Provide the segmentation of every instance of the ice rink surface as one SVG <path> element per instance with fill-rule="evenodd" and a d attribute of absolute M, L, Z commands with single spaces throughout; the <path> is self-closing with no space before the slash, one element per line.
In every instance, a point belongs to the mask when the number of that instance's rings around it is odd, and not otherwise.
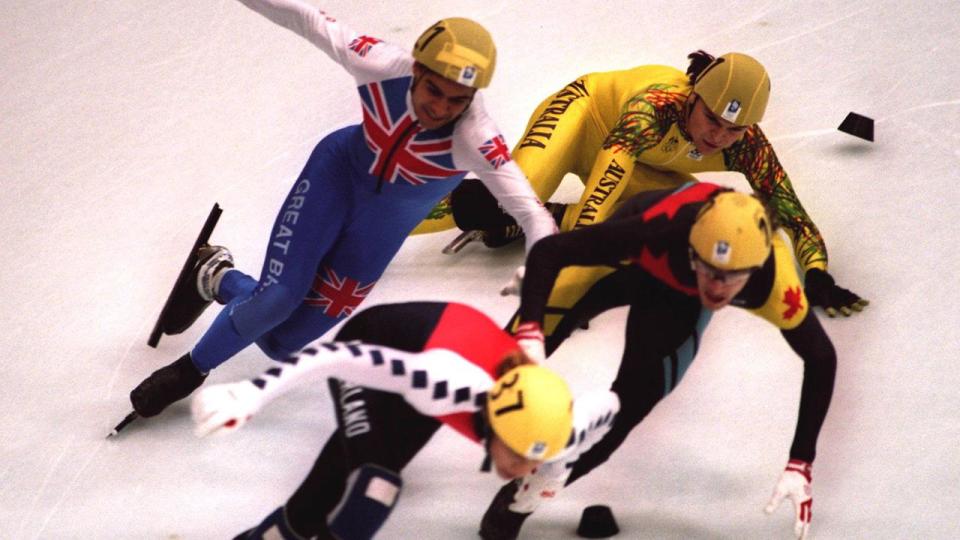
<path fill-rule="evenodd" d="M 103 437 L 129 409 L 127 394 L 146 375 L 190 349 L 217 311 L 211 308 L 191 330 L 148 349 L 146 337 L 189 248 L 213 201 L 226 209 L 212 240 L 231 247 L 241 269 L 257 274 L 275 213 L 314 145 L 327 131 L 360 120 L 360 106 L 350 77 L 312 45 L 232 1 L 5 2 L 0 9 L 0 226 L 3 230 L 0 318 L 0 539 L 225 539 L 257 523 L 297 487 L 334 425 L 325 384 L 300 389 L 269 407 L 232 438 L 195 439 L 185 402 L 109 441 Z M 498 70 L 485 102 L 510 141 L 516 141 L 536 103 L 580 74 L 656 62 L 686 68 L 686 54 L 701 48 L 718 55 L 733 49 L 752 54 L 768 67 L 774 89 L 764 126 L 803 203 L 826 238 L 834 277 L 873 302 L 862 315 L 824 322 L 840 356 L 835 395 L 817 447 L 811 538 L 957 538 L 960 534 L 960 382 L 958 333 L 960 161 L 960 23 L 954 2 L 738 2 L 728 9 L 700 1 L 662 2 L 326 2 L 326 10 L 360 31 L 407 46 L 436 18 L 469 15 L 489 27 L 499 46 Z M 796 416 L 802 366 L 775 329 L 732 307 L 715 315 L 698 358 L 681 386 L 657 407 L 607 464 L 561 494 L 526 522 L 522 538 L 572 538 L 583 506 L 611 505 L 625 538 L 790 538 L 793 516 L 785 506 L 771 518 L 761 512 L 786 461 Z M 405 472 L 406 489 L 381 539 L 473 539 L 480 517 L 501 482 L 478 471 L 482 450 L 444 429 Z M 522 256 L 519 247 L 494 252 L 474 244 L 456 256 L 440 255 L 454 231 L 409 239 L 366 303 L 427 299 L 464 300 L 505 322 L 517 304 L 496 294 Z M 576 392 L 608 386 L 618 364 L 624 313 L 608 312 L 570 340 L 549 362 L 569 377 Z M 260 373 L 270 362 L 251 347 L 212 374 L 209 382 L 233 381 Z M 868 143 L 835 130 L 850 110 L 876 119 L 876 143 Z M 738 188 L 748 187 L 737 175 L 702 175 Z M 577 184 L 567 182 L 560 197 L 577 197 Z"/>

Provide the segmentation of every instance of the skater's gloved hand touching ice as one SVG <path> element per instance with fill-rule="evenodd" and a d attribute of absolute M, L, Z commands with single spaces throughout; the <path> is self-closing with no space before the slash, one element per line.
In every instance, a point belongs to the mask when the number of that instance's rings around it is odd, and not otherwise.
<path fill-rule="evenodd" d="M 829 317 L 835 317 L 838 312 L 848 317 L 854 312 L 862 311 L 869 303 L 869 301 L 848 290 L 837 285 L 832 277 L 828 272 L 815 268 L 806 271 L 805 284 L 805 291 L 811 306 L 821 306 Z"/>
<path fill-rule="evenodd" d="M 525 272 L 525 266 L 518 266 L 510 280 L 502 287 L 500 292 L 501 296 L 508 296 L 512 295 L 519 296 L 521 291 L 521 287 Z"/>
<path fill-rule="evenodd" d="M 809 529 L 812 515 L 812 468 L 810 464 L 801 460 L 791 459 L 788 463 L 777 484 L 773 494 L 765 510 L 766 514 L 771 514 L 777 509 L 784 498 L 789 498 L 793 504 L 796 516 L 794 530 L 796 537 L 801 540 L 805 538 Z"/>
<path fill-rule="evenodd" d="M 194 397 L 191 406 L 193 419 L 196 425 L 194 432 L 199 438 L 212 434 L 220 435 L 234 432 L 245 424 L 255 414 L 262 408 L 264 392 L 250 381 L 244 381 L 236 383 L 214 385 L 205 388 Z"/>

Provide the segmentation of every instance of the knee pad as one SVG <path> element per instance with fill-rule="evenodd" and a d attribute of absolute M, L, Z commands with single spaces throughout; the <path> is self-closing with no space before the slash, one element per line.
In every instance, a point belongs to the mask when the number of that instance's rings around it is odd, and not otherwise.
<path fill-rule="evenodd" d="M 370 540 L 385 522 L 394 507 L 402 487 L 402 480 L 398 474 L 373 464 L 365 464 L 354 470 L 348 477 L 343 497 L 337 507 L 330 513 L 328 520 L 330 532 L 340 540 Z"/>
<path fill-rule="evenodd" d="M 285 513 L 285 507 L 280 507 L 275 510 L 256 527 L 242 533 L 234 538 L 234 540 L 306 540 L 306 537 L 300 535 L 294 531 L 290 526 Z"/>

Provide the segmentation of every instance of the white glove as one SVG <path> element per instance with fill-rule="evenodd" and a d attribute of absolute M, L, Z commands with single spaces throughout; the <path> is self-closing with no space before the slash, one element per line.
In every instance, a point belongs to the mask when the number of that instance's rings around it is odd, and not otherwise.
<path fill-rule="evenodd" d="M 797 538 L 803 540 L 806 536 L 810 525 L 812 514 L 812 466 L 803 460 L 791 459 L 788 463 L 777 484 L 769 503 L 764 510 L 768 515 L 776 510 L 785 497 L 789 497 L 794 506 L 796 517 L 794 531 Z"/>
<path fill-rule="evenodd" d="M 543 364 L 545 357 L 544 336 L 538 322 L 523 322 L 517 328 L 514 337 L 520 347 L 533 362 L 537 364 Z"/>
<path fill-rule="evenodd" d="M 264 392 L 250 381 L 245 381 L 237 383 L 213 385 L 202 389 L 194 396 L 191 406 L 192 414 L 195 425 L 194 434 L 198 437 L 202 437 L 212 434 L 220 435 L 234 432 L 241 427 L 255 414 L 259 411 L 263 404 L 263 396 Z"/>
<path fill-rule="evenodd" d="M 525 266 L 521 265 L 515 271 L 510 281 L 508 282 L 502 287 L 500 292 L 501 296 L 506 296 L 513 295 L 520 296 L 521 292 L 522 280 L 523 282 L 525 271 Z"/>

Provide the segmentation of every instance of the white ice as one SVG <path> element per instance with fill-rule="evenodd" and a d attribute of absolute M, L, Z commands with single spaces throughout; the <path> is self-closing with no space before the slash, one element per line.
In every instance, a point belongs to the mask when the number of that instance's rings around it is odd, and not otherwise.
<path fill-rule="evenodd" d="M 258 274 L 271 223 L 284 196 L 319 136 L 360 118 L 353 82 L 316 48 L 232 1 L 192 2 L 181 0 L 103 2 L 5 2 L 0 9 L 0 195 L 3 271 L 0 275 L 0 537 L 14 539 L 224 539 L 259 522 L 299 484 L 334 425 L 325 384 L 299 390 L 267 409 L 232 438 L 195 439 L 185 402 L 109 441 L 103 437 L 129 409 L 127 394 L 144 376 L 190 349 L 217 312 L 213 308 L 186 334 L 164 338 L 156 351 L 144 343 L 186 252 L 213 201 L 226 208 L 213 240 L 231 247 L 242 269 Z M 324 7 L 359 30 L 407 45 L 436 18 L 454 15 L 472 16 L 492 30 L 500 50 L 498 72 L 485 100 L 509 139 L 517 140 L 536 102 L 582 73 L 660 62 L 685 68 L 687 53 L 702 48 L 717 54 L 736 49 L 758 56 L 770 70 L 774 92 L 764 125 L 804 204 L 828 241 L 831 270 L 840 283 L 872 300 L 868 310 L 848 319 L 822 320 L 840 355 L 836 389 L 814 464 L 813 538 L 957 538 L 960 534 L 960 435 L 958 345 L 960 157 L 960 26 L 954 1 L 782 2 L 750 0 L 719 9 L 718 2 L 437 2 L 364 3 L 330 0 Z M 700 354 L 680 388 L 659 405 L 607 464 L 576 484 L 528 520 L 523 538 L 572 538 L 583 506 L 610 504 L 622 530 L 620 538 L 790 538 L 793 523 L 789 507 L 768 518 L 761 511 L 784 465 L 795 422 L 802 365 L 772 327 L 733 307 L 715 316 Z M 406 487 L 381 539 L 473 539 L 481 513 L 501 482 L 478 472 L 482 450 L 446 430 L 405 471 Z M 493 252 L 474 245 L 455 257 L 439 254 L 453 231 L 408 240 L 367 303 L 418 299 L 465 300 L 504 322 L 517 305 L 495 293 L 521 259 L 519 248 Z M 604 315 L 569 341 L 549 363 L 568 376 L 577 392 L 608 386 L 619 360 L 623 310 Z M 210 382 L 234 381 L 261 372 L 270 362 L 252 347 L 212 374 Z M 835 130 L 850 110 L 876 119 L 876 142 L 869 143 Z M 703 175 L 745 189 L 747 183 L 736 175 Z M 563 197 L 576 196 L 576 184 L 566 183 Z"/>

